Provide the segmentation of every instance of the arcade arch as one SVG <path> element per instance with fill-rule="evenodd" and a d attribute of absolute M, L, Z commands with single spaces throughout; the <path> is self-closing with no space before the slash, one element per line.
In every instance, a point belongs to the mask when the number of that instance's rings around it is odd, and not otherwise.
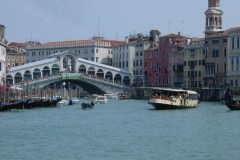
<path fill-rule="evenodd" d="M 6 83 L 12 85 L 13 83 L 13 77 L 11 75 L 7 75 L 6 78 Z"/>
<path fill-rule="evenodd" d="M 89 67 L 88 70 L 88 74 L 94 76 L 95 76 L 95 68 L 93 67 Z"/>
<path fill-rule="evenodd" d="M 24 73 L 24 79 L 25 81 L 29 81 L 32 80 L 32 73 L 28 70 L 27 69 Z"/>
<path fill-rule="evenodd" d="M 33 75 L 33 79 L 35 80 L 36 79 L 40 79 L 41 77 L 41 73 L 40 69 L 36 68 L 35 70 L 34 68 Z"/>
<path fill-rule="evenodd" d="M 67 71 L 73 71 L 71 72 L 75 71 L 76 61 L 77 58 L 74 56 L 70 54 L 68 54 L 64 56 L 63 59 L 62 64 L 63 62 L 63 68 Z"/>
<path fill-rule="evenodd" d="M 80 64 L 78 71 L 81 73 L 86 74 L 86 66 L 82 64 L 81 66 Z"/>
<path fill-rule="evenodd" d="M 98 69 L 96 74 L 97 78 L 99 78 L 103 79 L 104 77 L 104 71 L 102 69 Z"/>
<path fill-rule="evenodd" d="M 45 66 L 42 70 L 42 77 L 45 77 L 50 75 L 50 70 L 48 66 Z"/>
<path fill-rule="evenodd" d="M 59 65 L 57 64 L 53 64 L 52 67 L 52 75 L 58 75 L 60 71 Z"/>
<path fill-rule="evenodd" d="M 116 74 L 114 77 L 114 82 L 117 83 L 121 84 L 122 78 L 120 74 Z"/>
<path fill-rule="evenodd" d="M 112 72 L 108 71 L 105 75 L 105 79 L 112 81 L 113 80 L 113 76 Z"/>
<path fill-rule="evenodd" d="M 17 72 L 14 77 L 14 78 L 15 83 L 20 83 L 21 82 L 23 77 L 22 77 L 21 73 Z"/>

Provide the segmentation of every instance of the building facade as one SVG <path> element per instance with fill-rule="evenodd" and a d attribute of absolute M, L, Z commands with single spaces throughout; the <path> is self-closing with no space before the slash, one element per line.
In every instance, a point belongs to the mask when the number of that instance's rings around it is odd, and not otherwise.
<path fill-rule="evenodd" d="M 5 31 L 6 27 L 5 26 L 0 24 L 0 85 L 3 85 L 5 83 L 6 69 L 6 54 L 7 42 L 5 38 Z"/>
<path fill-rule="evenodd" d="M 203 38 L 193 38 L 184 48 L 184 82 L 183 84 L 184 88 L 193 90 L 197 91 L 201 91 L 202 88 L 204 83 L 203 79 L 203 75 L 205 72 L 205 39 Z"/>
<path fill-rule="evenodd" d="M 168 53 L 167 51 L 168 67 L 168 81 L 169 87 L 180 88 L 184 87 L 183 86 L 183 76 L 184 54 L 184 46 L 187 44 L 188 40 L 186 37 L 182 36 L 181 37 L 180 31 L 171 41 L 171 42 L 167 47 Z"/>
<path fill-rule="evenodd" d="M 49 42 L 42 44 L 38 44 L 30 45 L 27 49 L 27 63 L 33 62 L 45 59 L 47 59 L 49 55 L 51 55 L 60 52 L 69 51 L 73 53 L 78 54 L 78 57 L 81 58 L 95 62 L 103 64 L 112 65 L 112 47 L 116 46 L 117 45 L 125 43 L 122 41 L 106 40 L 102 37 L 94 37 L 90 40 L 83 40 L 71 41 L 53 42 Z"/>
<path fill-rule="evenodd" d="M 237 28 L 231 28 L 233 29 L 229 30 L 228 44 L 227 61 L 227 74 L 226 81 L 224 81 L 225 85 L 229 86 L 238 87 L 239 87 L 240 79 L 240 64 L 239 66 L 240 60 L 240 27 L 235 27 Z"/>
<path fill-rule="evenodd" d="M 156 48 L 152 48 L 145 51 L 144 54 L 145 58 L 144 56 L 145 65 L 144 63 L 145 69 L 145 74 L 147 75 L 146 82 L 147 86 L 159 86 L 159 51 L 157 47 Z"/>
<path fill-rule="evenodd" d="M 29 44 L 27 43 L 21 43 L 13 42 L 9 44 L 7 49 L 7 53 L 6 64 L 8 70 L 10 67 L 14 67 L 20 65 L 26 64 L 27 63 L 26 58 L 27 60 L 26 55 L 26 49 Z"/>
<path fill-rule="evenodd" d="M 126 70 L 133 74 L 133 61 L 135 53 L 135 43 L 137 42 L 132 39 L 126 38 L 126 43 L 121 45 L 116 45 L 118 46 L 113 47 L 112 58 L 112 63 L 113 67 L 114 67 Z"/>

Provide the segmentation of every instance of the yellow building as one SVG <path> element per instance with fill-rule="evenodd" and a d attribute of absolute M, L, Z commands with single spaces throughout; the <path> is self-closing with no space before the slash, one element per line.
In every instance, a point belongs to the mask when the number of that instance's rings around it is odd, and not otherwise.
<path fill-rule="evenodd" d="M 195 39 L 191 39 L 189 43 L 185 46 L 184 51 L 184 87 L 188 89 L 197 90 L 195 91 L 200 91 L 203 86 L 203 75 L 205 71 L 205 47 L 204 42 L 205 44 L 205 39 L 203 38 L 193 38 Z"/>

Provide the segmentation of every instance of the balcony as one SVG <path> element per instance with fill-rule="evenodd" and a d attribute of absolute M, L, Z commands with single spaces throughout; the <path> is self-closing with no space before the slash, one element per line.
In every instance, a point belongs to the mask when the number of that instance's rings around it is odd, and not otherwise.
<path fill-rule="evenodd" d="M 215 78 L 216 76 L 216 74 L 214 73 L 207 73 L 202 76 L 205 78 Z"/>

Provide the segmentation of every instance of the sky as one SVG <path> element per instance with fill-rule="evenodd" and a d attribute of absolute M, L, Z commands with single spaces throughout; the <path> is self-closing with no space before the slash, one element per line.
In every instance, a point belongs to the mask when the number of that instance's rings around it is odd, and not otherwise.
<path fill-rule="evenodd" d="M 184 35 L 190 37 L 204 37 L 205 21 L 205 17 L 204 13 L 207 9 L 208 5 L 208 0 L 0 0 L 1 9 L 0 10 L 0 24 L 6 25 L 6 39 L 11 42 L 39 41 L 42 43 L 56 41 L 81 40 L 91 39 L 92 36 L 97 35 L 103 36 L 107 39 L 116 40 L 125 40 L 126 36 L 139 33 L 148 34 L 152 28 L 160 31 L 162 36 L 171 33 L 176 33 L 180 32 Z M 239 16 L 240 12 L 239 8 L 240 4 L 240 0 L 221 0 L 221 8 L 224 12 L 223 21 L 223 29 L 227 29 L 240 26 Z"/>

